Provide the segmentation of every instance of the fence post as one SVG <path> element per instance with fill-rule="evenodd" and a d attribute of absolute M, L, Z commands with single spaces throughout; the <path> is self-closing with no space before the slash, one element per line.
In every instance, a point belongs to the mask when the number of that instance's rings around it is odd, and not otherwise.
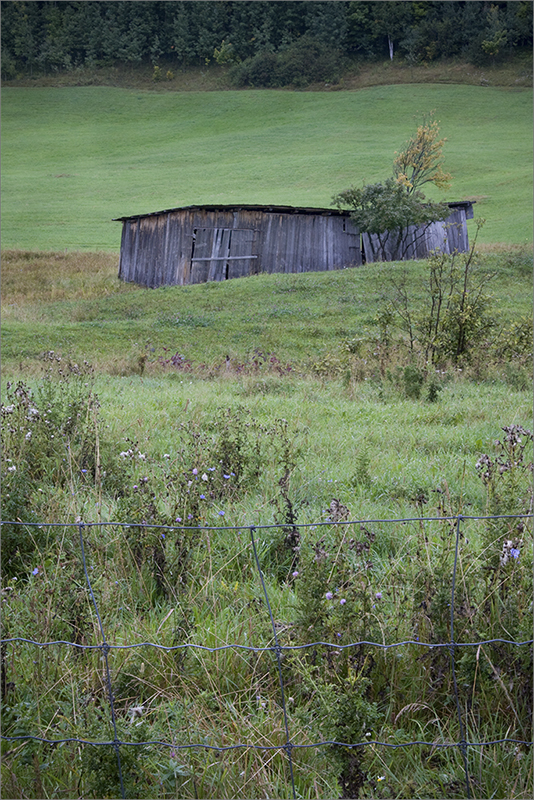
<path fill-rule="evenodd" d="M 460 740 L 458 744 L 462 756 L 464 768 L 466 785 L 466 794 L 467 800 L 471 799 L 467 757 L 467 743 L 465 737 L 465 732 L 459 698 L 455 669 L 455 652 L 454 631 L 454 607 L 457 565 L 459 549 L 460 533 L 460 524 L 463 517 L 458 514 L 456 528 L 456 535 L 455 552 L 452 579 L 450 610 L 450 641 L 449 648 L 451 663 L 451 670 L 453 681 L 455 699 L 458 717 L 460 733 Z"/>
<path fill-rule="evenodd" d="M 283 748 L 286 752 L 288 757 L 293 798 L 296 800 L 296 794 L 294 780 L 292 758 L 292 750 L 293 746 L 290 740 L 289 732 L 282 671 L 281 666 L 281 649 L 278 640 L 275 623 L 270 604 L 257 552 L 254 536 L 255 527 L 250 525 L 250 535 L 256 564 L 260 578 L 263 591 L 271 622 L 275 644 L 274 651 L 276 656 L 279 678 L 282 704 L 286 737 L 286 743 Z"/>
<path fill-rule="evenodd" d="M 114 736 L 113 746 L 117 757 L 118 771 L 121 792 L 121 796 L 124 800 L 125 796 L 120 755 L 120 742 L 117 735 L 116 719 L 108 658 L 110 647 L 106 640 L 102 622 L 88 573 L 85 556 L 83 540 L 83 534 L 84 524 L 82 520 L 77 519 L 83 567 L 85 576 L 96 614 L 102 638 L 102 643 L 101 648 L 104 660 L 106 673 L 106 678 Z"/>

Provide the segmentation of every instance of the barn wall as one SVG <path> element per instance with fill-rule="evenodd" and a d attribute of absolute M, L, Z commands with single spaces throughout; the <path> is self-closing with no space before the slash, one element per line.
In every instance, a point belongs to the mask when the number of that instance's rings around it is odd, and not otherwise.
<path fill-rule="evenodd" d="M 231 210 L 179 209 L 174 211 L 123 221 L 119 275 L 122 280 L 134 282 L 153 288 L 163 285 L 180 285 L 223 280 L 260 273 L 321 271 L 361 265 L 360 235 L 349 218 L 344 216 L 269 212 L 247 209 Z"/>

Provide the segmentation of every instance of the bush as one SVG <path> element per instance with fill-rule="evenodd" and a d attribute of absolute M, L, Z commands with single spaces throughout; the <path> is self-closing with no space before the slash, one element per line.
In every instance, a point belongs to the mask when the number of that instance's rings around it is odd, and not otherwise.
<path fill-rule="evenodd" d="M 229 74 L 234 85 L 243 86 L 273 87 L 290 85 L 299 88 L 307 86 L 311 83 L 323 81 L 336 82 L 341 76 L 344 64 L 340 52 L 329 49 L 312 37 L 303 36 L 284 50 L 277 53 L 266 51 L 261 52 L 232 67 Z"/>

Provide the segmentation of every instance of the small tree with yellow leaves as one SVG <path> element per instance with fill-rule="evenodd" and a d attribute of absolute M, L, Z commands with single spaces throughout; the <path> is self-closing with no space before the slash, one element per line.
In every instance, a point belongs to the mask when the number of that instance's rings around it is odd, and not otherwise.
<path fill-rule="evenodd" d="M 395 154 L 394 167 L 394 174 L 399 184 L 405 187 L 409 194 L 416 192 L 423 184 L 432 183 L 440 189 L 449 188 L 452 177 L 449 173 L 444 172 L 442 166 L 442 151 L 446 138 L 439 138 L 440 129 L 438 123 L 433 117 L 433 111 L 428 116 L 424 117 L 422 123 L 418 126 L 416 134 L 408 140 L 403 150 Z"/>

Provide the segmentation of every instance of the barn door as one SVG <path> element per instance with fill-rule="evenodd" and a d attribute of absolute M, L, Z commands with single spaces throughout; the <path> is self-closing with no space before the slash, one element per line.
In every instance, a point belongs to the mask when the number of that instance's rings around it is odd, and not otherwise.
<path fill-rule="evenodd" d="M 254 253 L 255 231 L 251 229 L 207 228 L 199 228 L 194 230 L 191 254 L 191 283 L 197 283 L 209 281 L 220 281 L 252 274 L 254 265 L 254 261 L 258 257 Z"/>

